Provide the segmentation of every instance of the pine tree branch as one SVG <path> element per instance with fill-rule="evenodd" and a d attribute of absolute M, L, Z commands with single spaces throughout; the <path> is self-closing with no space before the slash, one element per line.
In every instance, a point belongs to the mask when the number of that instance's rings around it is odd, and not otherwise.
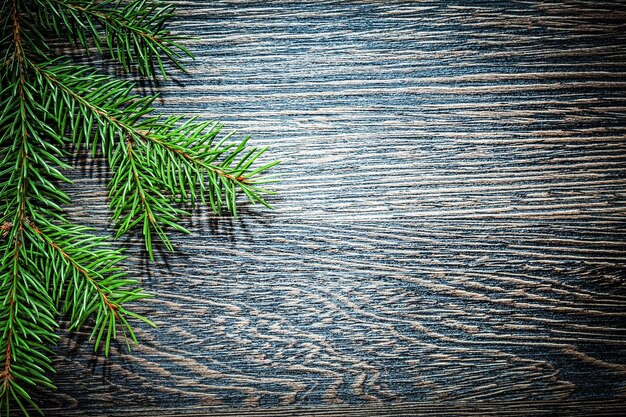
<path fill-rule="evenodd" d="M 173 16 L 174 7 L 160 2 L 153 2 L 153 6 L 145 9 L 145 0 L 118 1 L 108 0 L 97 2 L 90 0 L 43 0 L 43 5 L 47 6 L 49 19 L 59 18 L 66 27 L 70 40 L 79 42 L 85 50 L 89 51 L 88 35 L 92 40 L 99 52 L 104 53 L 103 43 L 107 46 L 108 55 L 117 60 L 128 72 L 135 61 L 140 72 L 144 75 L 154 76 L 153 65 L 156 61 L 162 76 L 166 78 L 166 71 L 161 54 L 165 55 L 178 69 L 185 70 L 180 60 L 184 56 L 193 57 L 190 51 L 177 42 L 181 37 L 171 35 L 169 31 L 164 28 L 165 22 Z M 103 40 L 98 27 L 104 28 Z M 59 21 L 50 25 L 58 28 Z"/>
<path fill-rule="evenodd" d="M 51 381 L 44 373 L 52 369 L 49 357 L 49 345 L 55 343 L 58 338 L 54 333 L 55 322 L 54 318 L 55 312 L 46 291 L 37 278 L 41 271 L 32 269 L 32 263 L 25 259 L 27 251 L 24 247 L 26 239 L 22 242 L 16 240 L 11 251 L 2 259 L 4 264 L 10 264 L 10 270 L 3 270 L 1 274 L 3 285 L 2 291 L 3 305 L 6 309 L 2 316 L 7 318 L 0 321 L 4 330 L 2 339 L 6 344 L 3 351 L 4 370 L 1 374 L 0 403 L 8 407 L 8 396 L 12 397 L 24 411 L 23 399 L 36 409 L 37 407 L 25 390 L 24 385 L 42 385 L 53 388 Z M 6 289 L 7 284 L 11 287 Z"/>
<path fill-rule="evenodd" d="M 27 416 L 27 406 L 37 409 L 25 387 L 36 385 L 54 388 L 47 374 L 54 371 L 50 359 L 51 349 L 58 337 L 54 332 L 58 314 L 68 314 L 71 330 L 78 330 L 91 318 L 95 350 L 103 346 L 107 356 L 120 328 L 128 341 L 138 342 L 128 318 L 153 323 L 125 307 L 129 303 L 149 297 L 123 270 L 124 254 L 111 248 L 105 238 L 92 235 L 87 228 L 69 222 L 63 208 L 71 201 L 58 185 L 69 181 L 61 171 L 71 168 L 64 160 L 67 145 L 101 148 L 112 172 L 109 188 L 110 206 L 118 237 L 141 224 L 148 252 L 153 257 L 152 234 L 156 234 L 168 250 L 173 249 L 165 230 L 187 231 L 180 223 L 187 214 L 180 204 L 208 203 L 216 214 L 224 208 L 236 216 L 236 197 L 241 192 L 252 202 L 269 206 L 263 196 L 272 193 L 261 186 L 276 179 L 264 173 L 279 162 L 257 164 L 267 148 L 248 147 L 248 138 L 232 143 L 230 134 L 218 139 L 222 126 L 215 122 L 199 122 L 192 118 L 155 116 L 151 107 L 157 96 L 138 96 L 132 83 L 105 75 L 67 59 L 53 59 L 48 43 L 51 33 L 77 40 L 77 44 L 87 50 L 93 46 L 120 62 L 126 71 L 136 67 L 142 74 L 154 76 L 156 66 L 165 77 L 167 62 L 182 69 L 180 58 L 191 55 L 165 27 L 175 7 L 151 0 L 7 0 L 0 3 L 0 163 L 0 371 L 0 407 L 10 412 L 9 402 L 15 402 Z"/>
<path fill-rule="evenodd" d="M 118 306 L 111 302 L 105 292 L 95 278 L 91 276 L 87 268 L 83 266 L 68 253 L 68 251 L 63 249 L 62 245 L 56 242 L 46 234 L 41 231 L 33 222 L 30 226 L 34 229 L 38 236 L 66 261 L 70 264 L 74 271 L 85 278 L 96 292 L 101 301 L 102 307 L 112 312 L 117 311 Z M 57 288 L 54 292 L 60 292 L 61 288 Z"/>
<path fill-rule="evenodd" d="M 3 88 L 0 92 L 2 111 L 0 115 L 0 177 L 6 180 L 0 189 L 2 236 L 0 244 L 0 301 L 2 338 L 0 344 L 0 359 L 4 364 L 0 376 L 0 405 L 8 411 L 10 398 L 27 414 L 26 404 L 38 409 L 23 385 L 42 385 L 53 388 L 52 382 L 44 373 L 53 371 L 49 357 L 50 347 L 58 338 L 54 333 L 57 306 L 48 292 L 53 287 L 67 294 L 64 308 L 71 308 L 73 327 L 78 328 L 93 314 L 97 314 L 92 337 L 96 337 L 96 350 L 104 337 L 105 353 L 108 354 L 111 340 L 115 338 L 117 323 L 137 341 L 124 315 L 143 318 L 120 307 L 122 303 L 148 297 L 140 291 L 122 289 L 135 281 L 125 279 L 109 265 L 120 262 L 123 257 L 104 250 L 96 250 L 89 263 L 91 270 L 83 265 L 60 243 L 55 242 L 36 225 L 33 219 L 39 219 L 49 229 L 55 226 L 47 219 L 58 219 L 62 204 L 68 202 L 68 198 L 50 180 L 68 181 L 54 166 L 69 168 L 57 158 L 61 152 L 44 139 L 60 140 L 62 136 L 51 130 L 45 121 L 50 115 L 36 99 L 37 89 L 28 71 L 33 64 L 27 59 L 22 40 L 19 0 L 13 0 L 11 13 L 12 55 L 1 76 Z M 70 286 L 59 285 L 65 277 L 58 275 L 47 278 L 58 269 L 49 264 L 54 254 L 45 248 L 49 248 L 88 280 L 91 290 L 75 282 Z M 92 275 L 94 264 L 105 262 L 102 274 L 95 271 L 102 279 L 98 282 Z M 105 308 L 99 308 L 90 294 L 95 294 Z M 66 229 L 62 239 L 67 242 L 72 230 Z M 81 296 L 84 301 L 80 307 L 75 300 Z M 84 248 L 76 253 L 86 253 Z"/>
<path fill-rule="evenodd" d="M 41 229 L 31 222 L 31 227 L 53 252 L 49 254 L 51 260 L 56 263 L 57 268 L 63 265 L 69 266 L 68 276 L 71 277 L 71 282 L 53 284 L 53 294 L 57 294 L 57 303 L 64 292 L 63 310 L 70 313 L 70 330 L 79 329 L 92 314 L 105 319 L 96 320 L 91 338 L 104 328 L 105 353 L 108 357 L 110 343 L 115 337 L 115 331 L 119 322 L 124 333 L 129 332 L 133 341 L 137 343 L 134 333 L 124 316 L 127 313 L 153 326 L 152 322 L 143 317 L 128 311 L 121 306 L 127 302 L 152 297 L 141 290 L 126 288 L 137 283 L 135 280 L 127 279 L 119 264 L 124 258 L 119 252 L 108 249 L 102 239 L 85 233 L 88 229 L 70 224 L 54 225 L 42 220 L 44 224 Z M 95 351 L 101 346 L 101 335 L 93 346 Z"/>
<path fill-rule="evenodd" d="M 149 254 L 153 257 L 151 237 L 153 230 L 169 250 L 174 250 L 163 227 L 167 226 L 185 232 L 179 219 L 187 213 L 167 202 L 166 192 L 171 196 L 179 195 L 189 196 L 191 204 L 195 203 L 198 186 L 202 202 L 206 203 L 205 193 L 215 213 L 219 213 L 224 203 L 229 211 L 236 215 L 235 188 L 241 189 L 251 202 L 269 206 L 261 196 L 270 192 L 258 186 L 273 179 L 257 176 L 280 162 L 276 161 L 259 167 L 251 167 L 255 160 L 264 153 L 266 149 L 246 149 L 247 138 L 238 144 L 224 144 L 230 135 L 214 146 L 213 141 L 219 131 L 219 125 L 207 123 L 195 123 L 191 120 L 179 125 L 180 117 L 172 117 L 165 119 L 148 117 L 152 111 L 150 105 L 156 97 L 147 97 L 137 100 L 130 93 L 132 85 L 121 81 L 111 81 L 109 77 L 98 76 L 91 78 L 92 72 L 87 72 L 81 77 L 67 75 L 63 64 L 47 65 L 33 65 L 33 69 L 49 83 L 51 89 L 58 89 L 65 95 L 65 101 L 80 108 L 85 120 L 89 121 L 86 126 L 73 128 L 76 143 L 84 142 L 95 149 L 98 139 L 114 173 L 110 186 L 111 207 L 114 211 L 113 219 L 118 227 L 118 237 L 139 223 L 143 223 L 143 232 Z M 192 172 L 201 174 L 182 182 L 179 178 L 163 176 L 157 167 L 172 165 L 187 173 Z M 161 159 L 157 161 L 147 155 L 147 146 L 156 146 L 162 149 L 156 153 L 152 147 L 150 153 L 160 155 Z M 110 130 L 94 132 L 94 125 L 108 126 Z M 230 168 L 237 156 L 244 156 L 235 167 Z M 108 92 L 104 98 L 97 95 L 104 91 Z M 54 109 L 59 113 L 64 109 Z M 137 204 L 142 211 L 137 211 Z"/>
<path fill-rule="evenodd" d="M 54 318 L 56 312 L 45 289 L 31 271 L 32 263 L 26 259 L 27 253 L 34 253 L 25 249 L 27 238 L 24 231 L 27 223 L 28 194 L 30 185 L 29 170 L 29 133 L 27 125 L 28 111 L 25 60 L 20 29 L 20 14 L 18 0 L 12 0 L 12 11 L 13 59 L 9 67 L 13 70 L 17 95 L 16 125 L 19 125 L 14 138 L 17 142 L 16 163 L 19 167 L 16 186 L 17 191 L 13 199 L 14 214 L 11 228 L 4 233 L 8 241 L 4 248 L 0 272 L 2 279 L 1 293 L 3 301 L 2 305 L 6 310 L 2 320 L 4 349 L 3 354 L 4 367 L 0 375 L 0 404 L 5 403 L 8 411 L 8 396 L 12 397 L 21 409 L 26 413 L 23 399 L 32 406 L 38 408 L 21 384 L 42 384 L 52 387 L 51 381 L 42 372 L 51 369 L 49 358 L 45 354 L 48 350 L 44 343 L 54 343 L 57 338 L 53 331 L 55 325 Z M 31 356 L 26 356 L 25 347 Z M 8 105 L 9 110 L 15 105 Z M 3 137 L 3 144 L 7 138 Z"/>
<path fill-rule="evenodd" d="M 124 135 L 128 138 L 141 140 L 145 142 L 152 142 L 169 150 L 175 155 L 188 161 L 199 167 L 204 168 L 227 180 L 234 181 L 241 184 L 261 183 L 250 179 L 251 175 L 243 175 L 234 176 L 226 172 L 218 165 L 209 164 L 199 159 L 196 153 L 186 147 L 174 145 L 166 142 L 151 134 L 150 130 L 143 129 L 119 119 L 115 113 L 120 112 L 119 108 L 107 108 L 107 106 L 97 106 L 84 97 L 83 93 L 76 91 L 56 76 L 53 71 L 47 70 L 47 66 L 33 65 L 34 69 L 48 80 L 52 84 L 58 87 L 79 105 L 87 109 L 97 117 L 119 129 L 120 135 Z M 152 96 L 139 106 L 142 116 L 148 115 L 152 110 L 148 107 L 156 97 Z M 106 154 L 110 154 L 110 149 L 116 145 L 112 140 L 103 144 L 103 149 L 109 150 Z M 90 91 L 99 91 L 103 89 L 102 85 L 95 84 Z M 122 104 L 127 104 L 133 100 L 135 96 L 132 96 Z M 129 83 L 123 86 L 126 89 L 133 86 Z M 103 79 L 97 78 L 96 82 L 101 83 Z M 280 162 L 274 161 L 272 167 Z M 152 127 L 164 127 L 155 124 Z M 139 117 L 133 117 L 135 121 Z M 212 149 L 214 153 L 218 149 Z M 176 121 L 181 120 L 177 117 Z"/>

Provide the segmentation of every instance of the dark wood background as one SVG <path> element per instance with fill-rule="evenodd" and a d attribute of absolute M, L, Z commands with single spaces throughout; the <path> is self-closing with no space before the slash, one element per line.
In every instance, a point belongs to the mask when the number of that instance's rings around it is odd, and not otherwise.
<path fill-rule="evenodd" d="M 138 326 L 141 345 L 130 354 L 119 344 L 109 360 L 94 354 L 83 333 L 62 340 L 56 360 L 58 392 L 41 394 L 48 416 L 241 415 L 264 415 L 563 414 L 618 414 L 626 409 L 626 10 L 624 2 L 576 1 L 273 2 L 180 0 L 176 30 L 198 37 L 190 44 L 197 57 L 188 76 L 181 74 L 157 87 L 163 94 L 162 111 L 219 120 L 271 148 L 269 157 L 283 159 L 274 211 L 243 205 L 237 221 L 200 212 L 189 222 L 193 235 L 174 237 L 177 252 L 148 265 L 136 239 L 125 242 L 131 249 L 130 270 L 156 298 L 136 307 L 160 325 L 156 330 Z M 76 164 L 73 218 L 110 231 L 105 191 L 107 170 Z"/>

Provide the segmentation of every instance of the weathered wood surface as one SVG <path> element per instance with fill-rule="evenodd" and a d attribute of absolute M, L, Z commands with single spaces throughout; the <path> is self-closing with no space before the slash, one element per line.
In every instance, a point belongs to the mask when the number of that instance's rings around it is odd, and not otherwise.
<path fill-rule="evenodd" d="M 58 392 L 44 394 L 48 415 L 273 415 L 406 415 L 573 414 L 621 413 L 626 402 L 626 6 L 617 2 L 581 1 L 268 2 L 180 0 L 179 30 L 198 36 L 191 46 L 199 58 L 190 66 L 190 74 L 162 84 L 163 111 L 218 119 L 272 148 L 271 156 L 283 159 L 274 212 L 245 206 L 236 221 L 200 213 L 190 222 L 193 235 L 175 237 L 177 252 L 149 266 L 141 257 L 139 242 L 130 241 L 132 271 L 157 298 L 137 308 L 154 319 L 159 329 L 139 328 L 140 347 L 129 354 L 120 345 L 109 360 L 93 354 L 83 335 L 63 340 L 56 362 Z M 109 230 L 105 196 L 106 170 L 81 168 L 75 174 L 76 219 Z"/>

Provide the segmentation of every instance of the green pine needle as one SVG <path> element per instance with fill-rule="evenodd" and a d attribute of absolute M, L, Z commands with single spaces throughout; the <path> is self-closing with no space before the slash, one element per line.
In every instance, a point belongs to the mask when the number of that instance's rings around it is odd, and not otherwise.
<path fill-rule="evenodd" d="M 277 180 L 266 172 L 280 162 L 257 163 L 267 149 L 248 146 L 249 137 L 234 143 L 231 134 L 223 135 L 221 123 L 177 116 L 164 117 L 154 113 L 155 96 L 138 95 L 134 83 L 103 74 L 68 57 L 55 57 L 50 42 L 70 42 L 70 46 L 117 61 L 123 70 L 149 77 L 166 76 L 170 68 L 183 70 L 183 59 L 192 55 L 166 27 L 175 12 L 174 7 L 156 0 L 4 0 L 0 6 L 0 180 L 0 390 L 0 415 L 18 407 L 24 414 L 39 409 L 28 393 L 33 386 L 55 388 L 49 375 L 54 372 L 49 356 L 59 336 L 55 333 L 60 314 L 68 318 L 72 332 L 91 322 L 95 350 L 102 349 L 108 356 L 112 341 L 122 336 L 129 347 L 138 340 L 130 322 L 139 320 L 154 327 L 154 323 L 129 309 L 126 304 L 150 297 L 129 278 L 121 265 L 126 257 L 105 238 L 94 235 L 90 229 L 68 222 L 64 208 L 72 202 L 61 186 L 70 180 L 62 173 L 70 167 L 66 148 L 85 148 L 105 156 L 112 174 L 108 187 L 112 220 L 116 228 L 116 238 L 134 229 L 142 232 L 150 258 L 156 241 L 173 251 L 169 235 L 173 231 L 189 233 L 181 223 L 189 213 L 182 207 L 203 204 L 217 214 L 225 210 L 236 216 L 237 195 L 268 207 L 264 185 Z"/>

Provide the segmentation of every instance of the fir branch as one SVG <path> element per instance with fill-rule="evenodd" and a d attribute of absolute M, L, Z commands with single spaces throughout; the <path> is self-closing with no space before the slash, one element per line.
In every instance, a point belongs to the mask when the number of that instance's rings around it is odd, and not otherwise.
<path fill-rule="evenodd" d="M 114 175 L 109 185 L 113 219 L 118 229 L 117 238 L 137 225 L 141 224 L 149 255 L 153 257 L 152 232 L 156 234 L 169 250 L 173 250 L 164 226 L 186 232 L 179 220 L 188 213 L 168 202 L 178 196 L 194 205 L 198 199 L 204 204 L 210 203 L 214 213 L 220 213 L 223 207 L 236 216 L 236 189 L 241 190 L 252 203 L 258 203 L 270 207 L 262 195 L 272 193 L 259 185 L 274 181 L 272 177 L 260 175 L 280 162 L 276 161 L 257 167 L 252 165 L 268 148 L 247 148 L 248 137 L 239 143 L 226 143 L 233 135 L 227 135 L 218 142 L 214 142 L 222 127 L 218 123 L 202 122 L 175 116 L 166 118 L 150 117 L 153 112 L 152 104 L 156 96 L 137 97 L 131 93 L 133 84 L 97 74 L 88 68 L 80 67 L 78 73 L 74 64 L 53 62 L 32 67 L 48 85 L 46 90 L 63 96 L 49 111 L 59 115 L 60 130 L 68 124 L 62 115 L 78 110 L 83 117 L 72 125 L 73 141 L 78 144 L 84 143 L 95 152 L 99 141 L 103 153 L 107 156 Z"/>
<path fill-rule="evenodd" d="M 33 150 L 30 140 L 40 141 L 30 117 L 36 110 L 31 104 L 26 78 L 25 61 L 20 22 L 20 11 L 18 1 L 13 0 L 11 14 L 12 24 L 13 56 L 2 79 L 14 92 L 3 101 L 2 125 L 8 126 L 0 138 L 3 147 L 0 170 L 3 174 L 12 169 L 12 173 L 0 192 L 0 199 L 8 202 L 2 215 L 4 228 L 0 251 L 2 255 L 0 262 L 0 296 L 2 300 L 0 326 L 3 332 L 0 342 L 0 360 L 5 363 L 0 376 L 0 409 L 4 406 L 9 414 L 9 399 L 13 399 L 26 414 L 25 402 L 37 408 L 25 388 L 27 384 L 54 387 L 45 373 L 52 370 L 49 347 L 58 339 L 54 333 L 56 309 L 40 277 L 42 271 L 35 259 L 42 255 L 38 247 L 33 245 L 32 236 L 27 231 L 29 221 L 27 215 L 33 210 L 28 197 L 30 191 L 40 195 L 51 194 L 50 183 L 42 179 L 38 183 L 31 164 L 48 162 L 38 157 L 30 157 Z M 15 140 L 10 144 L 11 136 Z"/>
<path fill-rule="evenodd" d="M 51 388 L 55 388 L 46 373 L 53 371 L 49 357 L 51 353 L 50 346 L 54 344 L 58 338 L 54 332 L 56 311 L 46 289 L 40 279 L 42 274 L 41 263 L 34 262 L 34 258 L 44 256 L 33 243 L 32 234 L 25 232 L 23 227 L 17 226 L 18 231 L 11 242 L 3 241 L 0 247 L 4 254 L 1 260 L 0 279 L 0 296 L 2 300 L 0 327 L 3 331 L 0 343 L 0 360 L 4 365 L 0 378 L 0 407 L 4 407 L 9 414 L 9 399 L 13 399 L 25 413 L 24 401 L 37 408 L 25 388 L 30 385 L 41 385 Z"/>
<path fill-rule="evenodd" d="M 155 63 L 164 78 L 166 74 L 164 56 L 179 69 L 185 70 L 180 60 L 183 56 L 192 57 L 191 52 L 178 42 L 184 38 L 172 34 L 166 27 L 167 21 L 173 17 L 175 6 L 153 1 L 148 5 L 146 0 L 106 0 L 97 2 L 92 0 L 39 0 L 41 14 L 49 27 L 57 31 L 58 36 L 62 36 L 61 27 L 66 28 L 64 35 L 88 52 L 92 43 L 101 54 L 106 52 L 108 56 L 117 60 L 127 72 L 135 65 L 142 75 L 151 76 L 155 75 Z"/>
<path fill-rule="evenodd" d="M 157 97 L 134 94 L 134 84 L 107 75 L 63 57 L 52 58 L 49 38 L 76 40 L 76 46 L 116 59 L 127 72 L 136 69 L 146 76 L 165 75 L 170 64 L 183 70 L 181 58 L 192 55 L 166 27 L 175 7 L 153 0 L 11 0 L 0 3 L 0 95 L 0 296 L 0 406 L 8 415 L 11 401 L 28 415 L 28 407 L 36 408 L 27 387 L 37 385 L 53 388 L 49 374 L 54 371 L 49 358 L 58 337 L 55 333 L 59 314 L 67 315 L 71 331 L 80 329 L 90 320 L 95 350 L 102 348 L 107 356 L 120 330 L 128 343 L 138 343 L 129 319 L 153 323 L 125 307 L 130 303 L 150 297 L 123 270 L 124 255 L 110 246 L 107 238 L 96 236 L 87 228 L 68 221 L 64 208 L 72 202 L 60 187 L 69 181 L 62 172 L 70 167 L 65 161 L 69 145 L 91 149 L 94 155 L 99 149 L 108 161 L 112 176 L 108 186 L 112 219 L 117 229 L 116 238 L 138 227 L 144 237 L 148 253 L 153 256 L 153 235 L 172 251 L 169 233 L 173 230 L 187 232 L 181 222 L 188 213 L 182 207 L 202 203 L 218 214 L 224 209 L 236 216 L 236 196 L 243 193 L 249 201 L 270 207 L 264 196 L 271 193 L 262 186 L 276 179 L 264 174 L 279 161 L 257 165 L 267 148 L 248 147 L 248 138 L 232 142 L 232 134 L 221 135 L 221 124 L 176 116 L 157 116 L 152 106 Z"/>
<path fill-rule="evenodd" d="M 64 313 L 69 313 L 70 326 L 68 330 L 79 329 L 93 314 L 97 316 L 90 340 L 98 333 L 94 348 L 98 349 L 104 339 L 104 353 L 108 356 L 111 339 L 115 339 L 116 330 L 119 325 L 124 332 L 128 331 L 133 341 L 137 343 L 134 333 L 124 316 L 128 315 L 154 326 L 151 321 L 135 314 L 123 307 L 124 303 L 152 297 L 140 289 L 132 288 L 137 284 L 136 280 L 129 279 L 120 264 L 125 258 L 120 251 L 111 249 L 104 238 L 91 235 L 88 228 L 68 223 L 56 224 L 51 223 L 42 218 L 43 227 L 39 228 L 34 223 L 30 225 L 41 240 L 47 244 L 47 261 L 49 274 L 46 280 L 56 305 L 61 307 Z"/>

